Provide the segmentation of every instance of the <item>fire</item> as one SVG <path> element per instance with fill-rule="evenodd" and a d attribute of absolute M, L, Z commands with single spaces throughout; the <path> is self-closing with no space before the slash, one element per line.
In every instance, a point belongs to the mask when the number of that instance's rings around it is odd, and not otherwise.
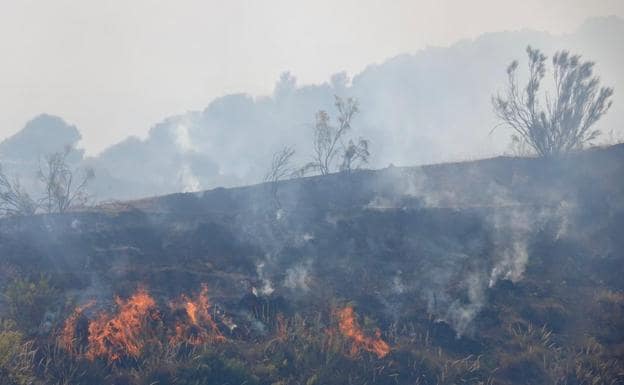
<path fill-rule="evenodd" d="M 89 321 L 83 318 L 85 310 L 94 305 L 95 300 L 75 309 L 67 319 L 59 333 L 58 342 L 63 349 L 75 355 L 79 353 L 76 342 L 77 336 L 81 338 L 82 345 L 87 345 L 85 356 L 90 360 L 102 358 L 110 362 L 118 361 L 125 357 L 138 358 L 146 344 L 159 344 L 167 337 L 171 345 L 182 343 L 198 345 L 225 340 L 216 323 L 210 314 L 210 304 L 207 285 L 203 284 L 201 290 L 196 297 L 192 298 L 182 295 L 179 300 L 171 304 L 176 320 L 175 324 L 169 323 L 165 324 L 161 318 L 156 302 L 144 288 L 140 288 L 127 299 L 116 298 L 117 311 L 115 314 L 101 313 Z M 84 331 L 80 334 L 79 323 L 81 319 L 85 321 Z M 230 321 L 230 327 L 234 328 L 237 326 Z"/>
<path fill-rule="evenodd" d="M 81 306 L 78 306 L 68 318 L 65 322 L 58 338 L 59 345 L 67 351 L 73 354 L 77 354 L 77 349 L 75 345 L 75 341 L 77 325 L 80 318 L 82 317 L 85 310 L 91 307 L 95 304 L 94 299 Z"/>
<path fill-rule="evenodd" d="M 94 300 L 75 309 L 65 322 L 57 340 L 62 348 L 76 356 L 79 352 L 76 342 L 78 336 L 82 342 L 79 346 L 86 346 L 85 357 L 90 360 L 104 359 L 111 363 L 127 358 L 138 358 L 147 345 L 156 344 L 160 345 L 162 340 L 168 340 L 170 345 L 187 344 L 195 346 L 224 341 L 225 339 L 211 314 L 211 308 L 207 284 L 202 284 L 200 292 L 193 296 L 182 295 L 170 305 L 173 317 L 161 319 L 156 302 L 145 289 L 141 287 L 127 299 L 116 298 L 117 311 L 113 314 L 101 313 L 87 323 L 84 312 L 95 304 Z M 381 332 L 377 329 L 373 337 L 365 334 L 358 323 L 353 307 L 348 306 L 336 310 L 335 314 L 338 321 L 337 330 L 333 328 L 327 331 L 327 343 L 331 346 L 340 339 L 335 338 L 338 332 L 350 342 L 349 353 L 355 357 L 362 351 L 374 353 L 379 359 L 385 357 L 390 351 L 390 347 L 381 337 Z M 288 324 L 282 313 L 278 313 L 276 320 L 277 339 L 286 341 L 288 334 Z M 80 320 L 84 320 L 84 331 L 80 333 Z M 237 326 L 230 321 L 232 329 Z"/>
<path fill-rule="evenodd" d="M 175 326 L 174 334 L 170 339 L 170 344 L 185 343 L 193 345 L 200 345 L 212 342 L 220 342 L 225 339 L 220 332 L 215 321 L 210 314 L 210 304 L 207 285 L 203 284 L 200 292 L 195 299 L 189 298 L 185 295 L 182 295 L 179 301 L 171 304 L 172 309 L 180 308 L 184 309 L 184 319 L 178 321 Z"/>
<path fill-rule="evenodd" d="M 117 315 L 101 314 L 94 320 L 90 322 L 89 329 L 87 357 L 91 360 L 99 357 L 104 358 L 111 362 L 119 360 L 122 356 L 138 357 L 144 347 L 147 327 L 151 321 L 159 318 L 155 301 L 144 288 L 140 288 L 126 301 L 118 297 L 116 301 L 118 309 Z"/>
<path fill-rule="evenodd" d="M 376 354 L 378 358 L 383 358 L 390 352 L 390 348 L 388 344 L 381 339 L 381 332 L 377 329 L 373 338 L 366 336 L 361 329 L 357 321 L 355 313 L 351 306 L 348 306 L 337 311 L 340 332 L 352 342 L 350 353 L 353 356 L 357 356 L 360 350 L 364 350 Z"/>
<path fill-rule="evenodd" d="M 186 301 L 185 308 L 186 308 L 186 312 L 192 324 L 197 325 L 197 305 L 194 303 L 190 301 Z"/>

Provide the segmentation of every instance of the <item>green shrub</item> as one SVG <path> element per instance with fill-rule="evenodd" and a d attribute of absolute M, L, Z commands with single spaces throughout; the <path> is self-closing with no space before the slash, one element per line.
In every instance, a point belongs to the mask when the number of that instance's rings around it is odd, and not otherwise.
<path fill-rule="evenodd" d="M 18 329 L 27 334 L 34 334 L 41 323 L 45 313 L 50 307 L 56 296 L 57 292 L 50 284 L 49 279 L 45 276 L 40 276 L 37 280 L 33 281 L 22 278 L 17 278 L 10 282 L 4 291 L 4 297 L 7 304 L 9 317 L 16 322 Z"/>
<path fill-rule="evenodd" d="M 23 341 L 22 334 L 12 329 L 15 326 L 11 323 L 5 321 L 0 324 L 0 383 L 3 385 L 24 385 L 31 384 L 34 380 L 33 370 L 34 350 L 31 343 Z"/>

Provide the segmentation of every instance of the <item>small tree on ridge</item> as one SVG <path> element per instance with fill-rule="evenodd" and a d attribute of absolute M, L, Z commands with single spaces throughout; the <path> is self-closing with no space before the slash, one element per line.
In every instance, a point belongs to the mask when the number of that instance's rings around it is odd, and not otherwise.
<path fill-rule="evenodd" d="M 613 88 L 600 87 L 599 77 L 593 75 L 594 62 L 582 61 L 580 55 L 572 55 L 567 51 L 556 52 L 552 60 L 554 84 L 554 95 L 544 94 L 543 99 L 539 92 L 546 72 L 546 56 L 539 50 L 527 46 L 529 62 L 529 78 L 526 86 L 520 89 L 516 74 L 519 62 L 513 61 L 507 68 L 508 81 L 505 94 L 492 97 L 494 110 L 501 123 L 512 128 L 517 136 L 516 140 L 525 141 L 539 156 L 554 156 L 581 148 L 597 137 L 600 132 L 591 128 L 608 110 L 612 103 L 610 99 L 613 94 Z"/>

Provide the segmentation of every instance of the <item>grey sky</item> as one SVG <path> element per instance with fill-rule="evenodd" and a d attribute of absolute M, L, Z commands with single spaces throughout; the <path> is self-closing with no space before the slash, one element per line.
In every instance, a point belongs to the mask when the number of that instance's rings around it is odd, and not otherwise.
<path fill-rule="evenodd" d="M 78 126 L 83 134 L 83 145 L 91 155 L 129 135 L 144 136 L 151 125 L 169 115 L 204 108 L 214 97 L 233 92 L 246 92 L 255 95 L 270 94 L 281 71 L 290 70 L 301 84 L 323 82 L 333 73 L 344 70 L 353 75 L 366 66 L 404 52 L 412 52 L 430 45 L 448 45 L 460 39 L 474 37 L 485 32 L 528 28 L 563 33 L 574 29 L 588 17 L 610 15 L 624 16 L 624 0 L 446 0 L 325 0 L 303 1 L 285 0 L 229 1 L 85 0 L 0 0 L 0 139 L 20 129 L 28 119 L 41 112 L 55 114 Z"/>

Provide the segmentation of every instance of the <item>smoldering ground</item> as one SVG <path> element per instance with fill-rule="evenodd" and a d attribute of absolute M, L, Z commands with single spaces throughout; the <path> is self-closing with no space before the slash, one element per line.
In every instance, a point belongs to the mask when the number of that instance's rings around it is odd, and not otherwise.
<path fill-rule="evenodd" d="M 241 297 L 253 289 L 258 296 L 282 296 L 300 299 L 328 296 L 378 303 L 390 320 L 396 320 L 416 308 L 452 326 L 458 335 L 474 334 L 473 320 L 487 303 L 488 292 L 501 280 L 520 282 L 538 242 L 562 243 L 578 237 L 592 198 L 577 182 L 588 176 L 576 166 L 587 154 L 560 161 L 502 158 L 471 163 L 412 168 L 390 168 L 377 172 L 364 171 L 280 182 L 275 190 L 266 185 L 230 190 L 219 189 L 199 194 L 180 194 L 154 200 L 137 201 L 135 210 L 111 219 L 93 214 L 15 219 L 4 221 L 5 248 L 27 242 L 29 249 L 46 263 L 46 270 L 78 275 L 77 303 L 94 293 L 109 298 L 121 281 L 130 287 L 156 266 L 174 260 L 209 260 L 220 253 L 221 263 L 210 262 L 212 267 L 243 273 L 245 283 L 227 283 L 223 288 L 235 289 L 226 297 Z M 84 237 L 98 230 L 100 240 L 92 245 Z M 192 273 L 171 270 L 171 274 L 187 274 L 196 286 L 201 280 Z M 559 184 L 546 183 L 556 172 Z M 617 166 L 613 165 L 603 173 L 615 172 Z M 275 193 L 279 194 L 280 206 L 275 203 Z M 222 260 L 225 254 L 235 259 Z M 116 222 L 122 229 L 113 230 Z"/>

